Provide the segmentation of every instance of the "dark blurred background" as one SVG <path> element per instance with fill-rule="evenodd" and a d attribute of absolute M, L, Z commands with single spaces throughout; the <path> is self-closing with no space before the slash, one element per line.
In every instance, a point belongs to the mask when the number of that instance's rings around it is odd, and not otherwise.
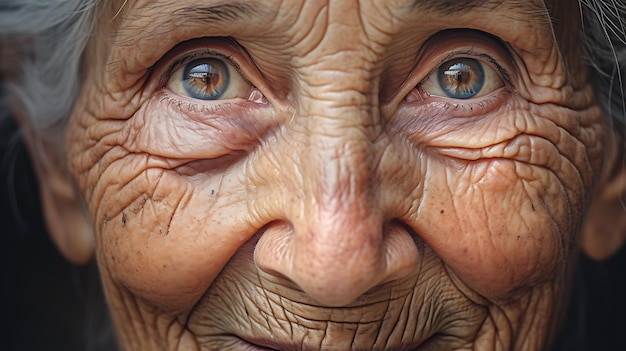
<path fill-rule="evenodd" d="M 85 266 L 76 266 L 66 262 L 56 249 L 47 234 L 39 201 L 38 185 L 27 152 L 17 131 L 17 126 L 11 121 L 0 121 L 0 233 L 2 240 L 0 244 L 1 285 L 0 314 L 2 321 L 0 341 L 0 351 L 23 350 L 77 350 L 114 350 L 113 334 L 95 262 Z"/>
<path fill-rule="evenodd" d="M 38 187 L 27 152 L 18 133 L 15 123 L 8 121 L 0 121 L 0 228 L 2 241 L 0 245 L 1 282 L 2 290 L 0 313 L 3 323 L 0 350 L 67 350 L 114 350 L 112 331 L 95 263 L 80 267 L 69 264 L 59 254 L 47 235 L 39 202 Z M 555 350 L 626 350 L 626 249 L 624 248 L 611 260 L 600 263 L 581 258 L 580 273 L 575 282 L 574 295 L 570 304 L 569 314 Z"/>

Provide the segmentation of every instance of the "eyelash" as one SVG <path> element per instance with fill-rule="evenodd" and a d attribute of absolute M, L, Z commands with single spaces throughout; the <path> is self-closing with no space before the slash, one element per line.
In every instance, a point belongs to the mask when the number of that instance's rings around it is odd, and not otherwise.
<path fill-rule="evenodd" d="M 412 94 L 417 94 L 417 100 L 407 102 L 409 105 L 417 103 L 421 104 L 428 103 L 424 100 L 426 92 L 422 88 L 425 79 L 436 73 L 443 64 L 451 60 L 459 58 L 471 58 L 479 60 L 495 69 L 500 76 L 504 84 L 502 88 L 504 94 L 508 94 L 512 92 L 513 83 L 509 71 L 506 69 L 492 56 L 483 52 L 478 52 L 471 49 L 467 50 L 459 50 L 450 52 L 440 59 L 434 64 L 434 68 L 424 75 L 420 81 L 405 99 Z M 463 100 L 439 97 L 435 100 L 430 100 L 431 103 L 438 103 L 437 109 L 442 113 L 453 117 L 460 111 L 459 117 L 473 117 L 479 113 L 485 113 L 492 110 L 503 101 L 501 94 L 469 100 Z M 468 110 L 472 112 L 479 110 L 479 112 L 468 114 Z"/>
<path fill-rule="evenodd" d="M 444 57 L 437 62 L 434 69 L 427 73 L 423 79 L 436 72 L 441 65 L 450 60 L 457 58 L 461 58 L 465 57 L 481 59 L 491 64 L 498 72 L 502 77 L 506 84 L 506 85 L 511 86 L 512 84 L 509 73 L 503 66 L 499 64 L 497 60 L 490 55 L 480 52 L 476 52 L 470 49 L 465 51 L 454 51 L 449 53 Z"/>
<path fill-rule="evenodd" d="M 482 53 L 477 53 L 474 57 L 479 57 L 485 59 L 495 67 L 496 69 L 501 75 L 504 80 L 506 85 L 510 86 L 513 84 L 512 83 L 509 72 L 501 65 L 492 56 Z"/>
<path fill-rule="evenodd" d="M 204 52 L 197 52 L 185 55 L 173 63 L 169 65 L 165 72 L 162 73 L 159 79 L 159 84 L 161 87 L 165 87 L 168 81 L 174 72 L 178 69 L 182 67 L 196 59 L 201 58 L 218 57 L 227 61 L 231 64 L 234 69 L 247 81 L 241 70 L 240 66 L 232 56 L 223 53 L 218 51 L 209 50 Z"/>
<path fill-rule="evenodd" d="M 414 88 L 423 100 L 424 98 L 423 91 L 419 92 L 423 80 L 432 74 L 435 74 L 441 65 L 452 59 L 465 57 L 474 58 L 479 60 L 495 69 L 502 79 L 504 83 L 504 90 L 511 93 L 513 85 L 509 71 L 502 66 L 494 57 L 481 51 L 476 51 L 471 48 L 466 50 L 458 50 L 450 52 L 438 60 L 434 67 Z M 160 75 L 158 83 L 161 88 L 166 87 L 169 80 L 174 72 L 189 63 L 196 59 L 214 57 L 220 58 L 228 62 L 241 76 L 248 83 L 253 86 L 243 73 L 240 66 L 237 61 L 233 56 L 226 54 L 222 51 L 211 50 L 207 48 L 201 49 L 196 46 L 196 49 L 190 48 L 187 53 L 181 56 L 167 66 L 166 70 Z M 472 111 L 477 108 L 484 110 L 486 105 L 494 105 L 492 99 L 500 100 L 500 98 L 494 97 L 488 97 L 475 101 L 465 101 L 449 99 L 444 103 L 446 114 L 451 111 L 468 110 Z M 200 107 L 196 106 L 193 108 L 197 109 Z M 196 105 L 203 105 L 200 102 Z"/>
<path fill-rule="evenodd" d="M 210 115 L 217 114 L 232 108 L 241 108 L 238 105 L 228 102 L 217 104 L 207 104 L 195 103 L 178 99 L 171 96 L 164 95 L 160 98 L 160 102 L 164 103 L 173 108 L 185 114 L 197 114 L 199 113 L 212 114 Z"/>

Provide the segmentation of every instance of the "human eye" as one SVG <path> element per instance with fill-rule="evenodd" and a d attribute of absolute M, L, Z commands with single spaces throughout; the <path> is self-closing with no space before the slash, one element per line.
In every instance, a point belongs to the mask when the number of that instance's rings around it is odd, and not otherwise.
<path fill-rule="evenodd" d="M 169 90 L 178 95 L 196 100 L 203 100 L 207 101 L 232 99 L 239 98 L 245 99 L 250 97 L 255 90 L 254 86 L 244 79 L 237 66 L 230 57 L 223 53 L 212 51 L 207 51 L 188 55 L 178 62 L 173 68 L 166 85 Z"/>
<path fill-rule="evenodd" d="M 446 61 L 440 65 L 420 82 L 419 86 L 426 95 L 465 100 L 482 97 L 504 86 L 504 81 L 497 69 L 493 67 L 491 63 L 486 63 L 481 58 L 465 57 L 457 57 Z"/>

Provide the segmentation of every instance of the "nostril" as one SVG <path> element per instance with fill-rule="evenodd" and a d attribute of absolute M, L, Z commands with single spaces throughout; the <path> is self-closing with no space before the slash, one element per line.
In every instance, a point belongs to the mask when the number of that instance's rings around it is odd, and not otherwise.
<path fill-rule="evenodd" d="M 301 228 L 301 232 L 297 232 L 291 223 L 284 221 L 276 221 L 269 224 L 260 231 L 255 250 L 255 262 L 257 267 L 266 274 L 283 279 L 297 285 L 299 289 L 318 302 L 330 306 L 340 306 L 349 304 L 366 292 L 379 285 L 403 277 L 415 269 L 417 262 L 417 248 L 412 233 L 398 221 L 392 221 L 375 229 L 371 226 L 359 226 L 345 227 L 333 231 L 331 225 L 316 231 L 305 226 Z M 341 239 L 344 245 L 338 245 Z"/>
<path fill-rule="evenodd" d="M 259 238 L 255 247 L 254 257 L 256 266 L 265 273 L 285 279 L 289 279 L 288 273 L 288 269 L 290 265 L 292 254 L 291 252 L 292 240 L 294 240 L 293 227 L 288 221 L 277 220 L 265 225 L 259 232 Z"/>
<path fill-rule="evenodd" d="M 386 270 L 386 278 L 380 283 L 383 283 L 401 278 L 414 271 L 417 267 L 419 255 L 417 241 L 419 239 L 417 234 L 410 226 L 403 222 L 397 219 L 391 221 L 385 225 L 384 232 L 384 254 L 386 258 L 387 265 Z"/>

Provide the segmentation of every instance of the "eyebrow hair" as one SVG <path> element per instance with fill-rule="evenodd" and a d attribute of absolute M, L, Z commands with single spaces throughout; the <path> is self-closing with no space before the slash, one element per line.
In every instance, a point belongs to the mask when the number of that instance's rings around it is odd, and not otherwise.
<path fill-rule="evenodd" d="M 502 4 L 505 0 L 414 0 L 411 6 L 427 10 L 430 10 L 444 14 L 453 14 L 471 10 L 478 7 L 485 7 L 494 9 Z"/>
<path fill-rule="evenodd" d="M 187 7 L 176 10 L 174 14 L 178 16 L 185 16 L 185 20 L 190 20 L 195 22 L 210 21 L 225 22 L 243 19 L 252 15 L 263 15 L 263 7 L 256 3 L 252 3 L 248 1 L 240 1 L 236 2 L 226 2 L 213 5 Z M 494 9 L 503 4 L 507 0 L 414 0 L 410 7 L 437 12 L 445 15 L 449 15 L 469 11 L 473 9 L 481 7 L 489 9 Z M 515 0 L 513 3 L 524 5 L 525 1 Z"/>
<path fill-rule="evenodd" d="M 261 10 L 259 7 L 246 2 L 232 2 L 213 5 L 188 7 L 182 8 L 174 12 L 175 15 L 180 16 L 185 16 L 185 20 L 200 21 L 232 21 L 241 19 L 255 13 L 260 14 Z"/>

